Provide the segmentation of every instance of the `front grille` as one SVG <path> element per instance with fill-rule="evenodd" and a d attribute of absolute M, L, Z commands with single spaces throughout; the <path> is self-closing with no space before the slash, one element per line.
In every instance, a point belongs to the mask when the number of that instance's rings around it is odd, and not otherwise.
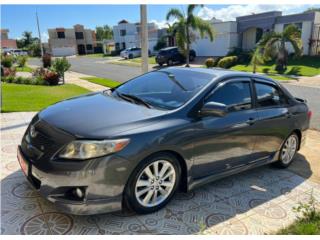
<path fill-rule="evenodd" d="M 21 149 L 25 156 L 34 164 L 38 163 L 38 164 L 42 165 L 51 160 L 60 149 L 66 144 L 73 140 L 74 138 L 72 135 L 52 126 L 44 121 L 38 117 L 35 117 L 31 122 L 22 140 Z M 31 128 L 35 129 L 33 137 L 31 133 Z"/>

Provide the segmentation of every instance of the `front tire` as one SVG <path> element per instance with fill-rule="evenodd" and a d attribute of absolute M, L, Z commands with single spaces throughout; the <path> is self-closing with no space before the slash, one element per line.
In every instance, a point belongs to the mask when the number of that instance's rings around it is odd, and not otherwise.
<path fill-rule="evenodd" d="M 181 170 L 179 163 L 173 154 L 166 153 L 162 153 L 150 157 L 144 160 L 133 172 L 129 180 L 125 190 L 125 201 L 129 208 L 140 214 L 151 213 L 163 208 L 171 199 L 176 191 L 180 182 Z"/>
<path fill-rule="evenodd" d="M 280 168 L 286 168 L 291 164 L 298 149 L 299 143 L 299 139 L 296 133 L 293 133 L 289 135 L 289 136 L 284 142 L 282 146 L 280 152 L 279 159 L 278 161 L 274 163 L 274 165 Z"/>

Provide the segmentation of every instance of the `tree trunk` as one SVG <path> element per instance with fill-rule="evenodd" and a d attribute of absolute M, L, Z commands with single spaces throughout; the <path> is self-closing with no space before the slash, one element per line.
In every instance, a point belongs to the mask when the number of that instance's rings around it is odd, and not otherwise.
<path fill-rule="evenodd" d="M 190 67 L 189 63 L 190 61 L 189 62 L 190 48 L 190 44 L 189 46 L 190 40 L 189 31 L 189 27 L 187 24 L 186 29 L 187 40 L 186 38 L 187 41 L 186 44 L 187 42 L 186 53 L 186 67 Z"/>
<path fill-rule="evenodd" d="M 285 57 L 286 53 L 285 46 L 285 42 L 282 38 L 280 45 L 279 54 L 278 52 L 276 67 L 276 71 L 280 72 L 284 72 L 285 70 L 286 62 L 285 64 L 286 60 L 286 55 Z"/>

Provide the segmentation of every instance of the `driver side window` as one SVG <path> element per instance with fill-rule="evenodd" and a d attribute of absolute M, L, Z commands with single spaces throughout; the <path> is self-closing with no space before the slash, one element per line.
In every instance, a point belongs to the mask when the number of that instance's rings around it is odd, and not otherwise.
<path fill-rule="evenodd" d="M 252 108 L 251 95 L 250 87 L 250 83 L 245 81 L 243 82 L 230 82 L 214 90 L 212 95 L 207 99 L 206 98 L 206 102 L 215 102 L 225 104 L 228 108 L 229 111 L 237 111 L 244 110 Z"/>

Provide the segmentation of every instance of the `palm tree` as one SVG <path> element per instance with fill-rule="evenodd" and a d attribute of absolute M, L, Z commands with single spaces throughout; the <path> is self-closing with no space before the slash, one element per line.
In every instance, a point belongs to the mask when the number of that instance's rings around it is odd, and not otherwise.
<path fill-rule="evenodd" d="M 266 59 L 270 58 L 270 52 L 276 47 L 278 51 L 277 55 L 276 64 L 276 70 L 280 72 L 285 71 L 287 67 L 288 57 L 288 52 L 285 45 L 286 42 L 289 42 L 292 46 L 294 50 L 295 56 L 301 56 L 303 48 L 302 49 L 301 33 L 299 29 L 294 25 L 289 25 L 280 33 L 272 32 L 264 35 L 258 43 L 257 48 L 258 49 L 254 55 L 262 53 L 263 58 Z"/>
<path fill-rule="evenodd" d="M 174 8 L 170 9 L 166 16 L 167 22 L 171 17 L 177 20 L 174 25 L 175 30 L 176 34 L 177 45 L 185 52 L 186 56 L 186 67 L 189 67 L 189 58 L 191 39 L 191 31 L 199 31 L 202 39 L 206 33 L 209 37 L 212 42 L 214 33 L 214 32 L 209 22 L 204 20 L 199 17 L 194 15 L 193 12 L 198 6 L 203 7 L 203 5 L 191 4 L 187 6 L 187 15 L 186 15 L 178 9 Z"/>

